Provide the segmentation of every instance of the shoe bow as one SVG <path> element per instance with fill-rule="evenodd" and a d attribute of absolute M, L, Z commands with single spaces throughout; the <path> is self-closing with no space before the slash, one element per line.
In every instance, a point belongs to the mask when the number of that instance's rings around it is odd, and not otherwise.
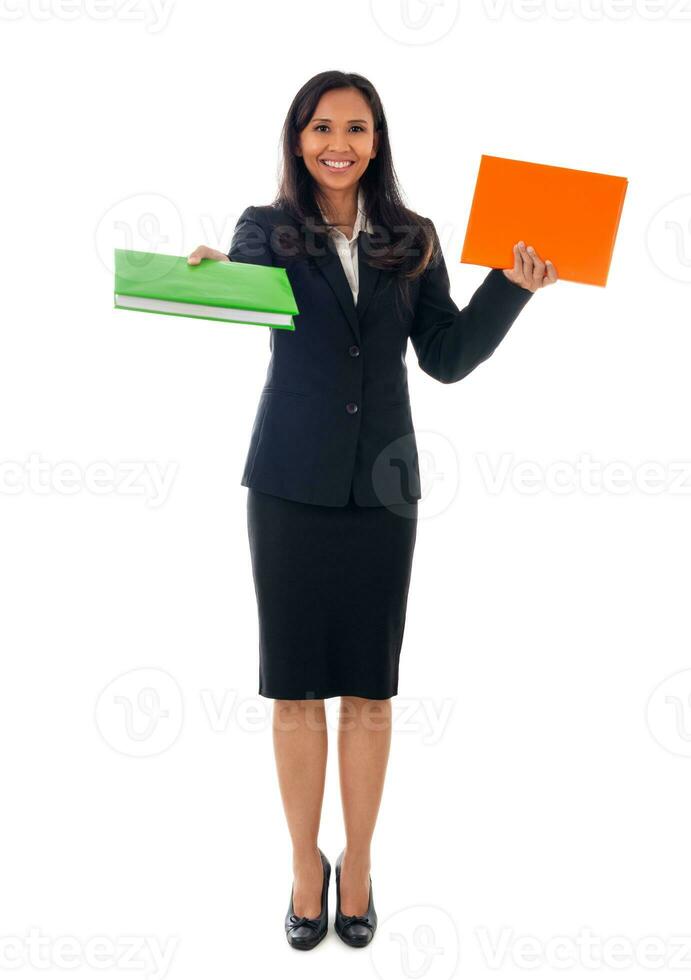
<path fill-rule="evenodd" d="M 320 922 L 320 918 L 311 918 L 298 916 L 294 914 L 290 914 L 289 920 L 292 928 L 303 926 L 315 929 L 319 929 Z"/>
<path fill-rule="evenodd" d="M 341 916 L 342 925 L 345 927 L 355 924 L 361 924 L 373 930 L 373 924 L 367 915 L 351 915 L 349 916 Z"/>

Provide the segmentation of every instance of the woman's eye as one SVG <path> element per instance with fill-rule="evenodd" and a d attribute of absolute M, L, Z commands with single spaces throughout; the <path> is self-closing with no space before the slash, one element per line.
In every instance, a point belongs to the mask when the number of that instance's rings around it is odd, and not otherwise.
<path fill-rule="evenodd" d="M 315 127 L 315 131 L 319 131 L 324 129 L 328 129 L 327 124 L 317 124 Z M 364 132 L 364 128 L 356 124 L 350 128 L 357 130 Z"/>

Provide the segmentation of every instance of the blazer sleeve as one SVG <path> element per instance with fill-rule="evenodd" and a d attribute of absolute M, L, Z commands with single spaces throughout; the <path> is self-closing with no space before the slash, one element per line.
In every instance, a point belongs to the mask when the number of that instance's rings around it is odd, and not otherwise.
<path fill-rule="evenodd" d="M 450 295 L 450 281 L 436 230 L 432 225 L 438 256 L 423 273 L 415 316 L 409 333 L 421 370 L 442 383 L 457 382 L 465 377 L 493 353 L 523 308 L 535 293 L 510 281 L 500 268 L 492 268 L 465 308 L 459 310 Z"/>
<path fill-rule="evenodd" d="M 262 265 L 274 265 L 273 255 L 270 243 L 270 234 L 261 222 L 255 206 L 249 206 L 243 211 L 238 220 L 235 227 L 230 248 L 227 254 L 229 259 L 234 262 L 243 262 Z"/>

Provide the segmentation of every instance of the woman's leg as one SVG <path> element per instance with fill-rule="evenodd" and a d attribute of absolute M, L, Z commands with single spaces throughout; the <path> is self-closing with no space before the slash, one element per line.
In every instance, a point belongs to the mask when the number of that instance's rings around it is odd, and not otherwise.
<path fill-rule="evenodd" d="M 354 697 L 342 697 L 339 719 L 339 765 L 341 792 L 346 838 L 346 845 L 340 877 L 341 910 L 344 915 L 363 915 L 367 910 L 369 893 L 370 847 L 382 795 L 391 739 L 391 699 L 371 700 Z"/>
<path fill-rule="evenodd" d="M 323 878 L 323 868 L 317 844 L 324 788 L 328 741 L 324 701 L 316 700 L 275 700 L 273 714 L 273 742 L 280 790 L 293 848 L 293 907 L 296 915 L 316 918 L 320 915 Z"/>

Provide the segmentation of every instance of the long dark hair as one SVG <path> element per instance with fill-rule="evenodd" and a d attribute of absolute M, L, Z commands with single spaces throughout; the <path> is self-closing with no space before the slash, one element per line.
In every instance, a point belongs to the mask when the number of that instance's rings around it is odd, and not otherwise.
<path fill-rule="evenodd" d="M 288 212 L 302 228 L 309 227 L 315 247 L 323 248 L 328 227 L 322 218 L 315 194 L 315 185 L 302 157 L 296 154 L 300 134 L 312 118 L 322 94 L 330 90 L 340 88 L 354 88 L 361 92 L 371 108 L 375 131 L 380 134 L 377 155 L 370 162 L 360 181 L 367 215 L 373 226 L 376 245 L 372 245 L 367 257 L 373 266 L 395 272 L 400 295 L 410 309 L 410 284 L 424 272 L 428 265 L 439 257 L 440 247 L 430 222 L 404 205 L 393 163 L 386 118 L 380 97 L 371 82 L 359 74 L 336 71 L 325 71 L 314 76 L 303 85 L 293 99 L 282 129 L 282 156 L 278 192 L 272 204 Z M 284 242 L 296 254 L 304 254 L 307 248 L 304 236 Z"/>

